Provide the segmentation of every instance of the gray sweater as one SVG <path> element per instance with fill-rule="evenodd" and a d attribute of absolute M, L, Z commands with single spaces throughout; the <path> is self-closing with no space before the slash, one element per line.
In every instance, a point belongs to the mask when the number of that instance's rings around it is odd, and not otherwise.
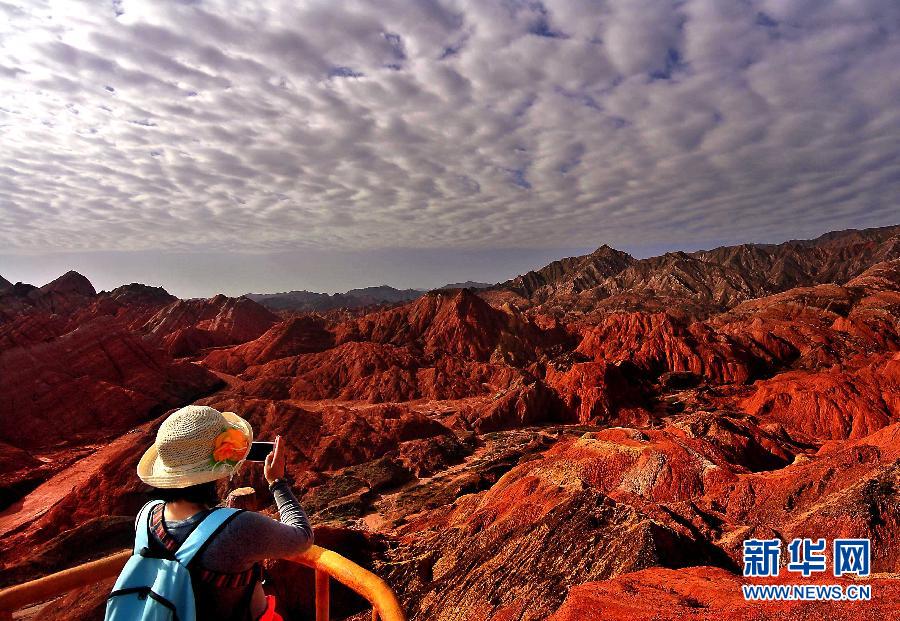
<path fill-rule="evenodd" d="M 215 537 L 195 561 L 206 570 L 224 573 L 240 573 L 250 568 L 255 563 L 268 558 L 273 559 L 290 557 L 307 549 L 314 541 L 313 531 L 306 514 L 291 490 L 289 484 L 282 480 L 272 489 L 280 517 L 280 522 L 261 514 L 250 511 L 243 512 L 230 521 Z M 252 616 L 242 615 L 231 616 L 245 599 L 246 588 L 231 589 L 223 588 L 217 591 L 214 598 L 205 598 L 196 588 L 198 621 L 209 619 L 219 620 L 257 618 L 265 611 L 265 598 L 261 586 L 257 585 L 251 606 Z M 165 526 L 170 535 L 180 544 L 211 510 L 204 510 L 184 520 L 165 521 Z M 151 531 L 151 538 L 157 538 Z"/>

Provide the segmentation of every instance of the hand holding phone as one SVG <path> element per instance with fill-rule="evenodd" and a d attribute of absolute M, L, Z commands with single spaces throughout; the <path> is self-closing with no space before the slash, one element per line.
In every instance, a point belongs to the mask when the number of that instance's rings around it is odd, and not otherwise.
<path fill-rule="evenodd" d="M 285 469 L 285 453 L 280 435 L 276 437 L 273 450 L 265 457 L 264 472 L 264 476 L 270 485 L 276 480 L 284 477 Z"/>
<path fill-rule="evenodd" d="M 274 449 L 274 442 L 265 441 L 261 442 L 252 442 L 246 460 L 253 462 L 263 462 L 266 458 Z"/>

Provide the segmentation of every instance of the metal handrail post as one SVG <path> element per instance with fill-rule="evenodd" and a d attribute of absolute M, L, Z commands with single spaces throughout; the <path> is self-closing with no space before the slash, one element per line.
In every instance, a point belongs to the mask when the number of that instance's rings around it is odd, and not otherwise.
<path fill-rule="evenodd" d="M 330 578 L 328 574 L 316 568 L 315 575 L 315 601 L 316 621 L 329 621 L 330 613 L 330 598 L 329 587 Z"/>

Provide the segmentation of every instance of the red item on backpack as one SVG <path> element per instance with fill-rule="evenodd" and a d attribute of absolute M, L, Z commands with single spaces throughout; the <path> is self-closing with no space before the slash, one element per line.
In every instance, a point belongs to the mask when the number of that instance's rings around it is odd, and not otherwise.
<path fill-rule="evenodd" d="M 266 603 L 267 605 L 266 609 L 258 621 L 284 621 L 282 616 L 275 611 L 276 603 L 276 598 L 272 595 L 266 595 Z"/>

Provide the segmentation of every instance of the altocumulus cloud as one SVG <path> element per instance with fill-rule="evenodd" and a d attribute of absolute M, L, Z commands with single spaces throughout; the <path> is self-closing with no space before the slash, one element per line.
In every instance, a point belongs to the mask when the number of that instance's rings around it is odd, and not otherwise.
<path fill-rule="evenodd" d="M 900 4 L 895 0 L 563 0 L 553 2 L 472 0 L 274 1 L 197 0 L 0 2 L 0 241 L 7 251 L 173 249 L 266 251 L 283 248 L 533 247 L 691 243 L 700 240 L 771 239 L 844 227 L 896 222 L 900 169 Z"/>

